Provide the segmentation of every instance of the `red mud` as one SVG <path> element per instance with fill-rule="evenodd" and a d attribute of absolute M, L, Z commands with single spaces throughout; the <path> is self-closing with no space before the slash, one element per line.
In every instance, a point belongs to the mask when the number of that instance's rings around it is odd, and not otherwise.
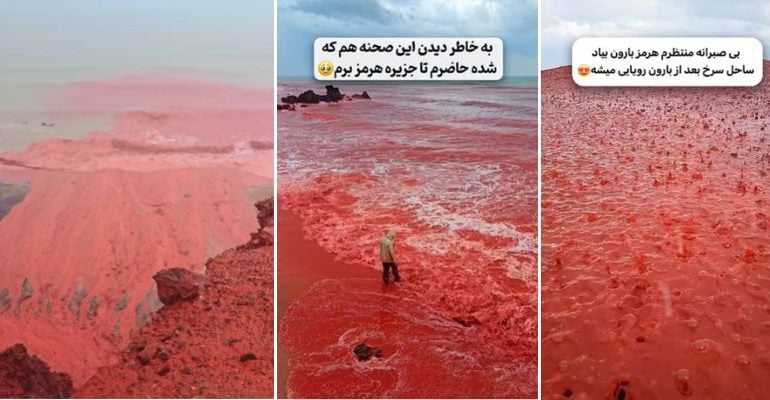
<path fill-rule="evenodd" d="M 30 192 L 0 222 L 0 291 L 8 288 L 12 306 L 0 313 L 0 348 L 20 342 L 56 370 L 71 375 L 77 389 L 100 367 L 119 361 L 132 333 L 150 320 L 152 311 L 160 307 L 152 278 L 155 272 L 167 267 L 184 267 L 201 273 L 206 259 L 245 242 L 256 229 L 252 189 L 271 184 L 273 151 L 255 143 L 271 143 L 272 109 L 266 92 L 198 82 L 141 82 L 129 81 L 80 83 L 61 94 L 59 106 L 111 117 L 113 122 L 110 132 L 91 133 L 81 140 L 48 139 L 34 144 L 24 151 L 0 153 L 0 181 L 30 181 Z"/>
<path fill-rule="evenodd" d="M 544 399 L 673 399 L 689 397 L 700 399 L 764 399 L 770 392 L 770 294 L 770 244 L 767 217 L 770 213 L 770 146 L 767 107 L 770 91 L 767 80 L 756 88 L 634 88 L 579 88 L 572 82 L 568 67 L 543 71 L 543 171 L 542 374 Z"/>
<path fill-rule="evenodd" d="M 408 85 L 371 89 L 372 100 L 315 106 L 279 113 L 279 180 L 282 206 L 300 217 L 305 235 L 351 269 L 368 269 L 371 279 L 355 279 L 356 272 L 316 283 L 293 300 L 280 321 L 279 342 L 290 359 L 286 393 L 292 397 L 535 397 L 537 384 L 536 227 L 536 135 L 534 89 L 500 86 Z M 375 244 L 390 227 L 396 230 L 396 251 L 403 282 L 400 286 L 383 288 Z M 352 349 L 361 342 L 383 349 L 383 357 L 358 362 Z M 479 106 L 461 101 L 474 96 L 484 100 Z M 342 91 L 359 92 L 365 89 L 349 86 Z M 497 105 L 512 111 L 502 116 Z"/>

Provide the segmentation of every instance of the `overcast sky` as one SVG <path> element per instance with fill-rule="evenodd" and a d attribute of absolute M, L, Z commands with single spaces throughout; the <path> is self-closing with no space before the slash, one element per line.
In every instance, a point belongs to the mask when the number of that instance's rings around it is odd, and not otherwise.
<path fill-rule="evenodd" d="M 318 37 L 388 37 L 489 36 L 500 37 L 504 43 L 505 62 L 504 71 L 507 76 L 537 76 L 537 0 L 307 0 L 278 0 L 278 73 L 280 77 L 313 77 L 313 40 Z"/>
<path fill-rule="evenodd" d="M 243 81 L 265 87 L 272 87 L 273 67 L 273 2 L 266 0 L 132 0 L 128 1 L 56 0 L 32 0 L 14 1 L 0 0 L 0 81 L 68 81 L 80 79 L 97 79 L 126 74 L 140 74 L 171 70 L 196 77 Z"/>
<path fill-rule="evenodd" d="M 743 0 L 721 1 L 697 0 L 638 0 L 616 1 L 582 0 L 542 0 L 542 69 L 571 64 L 571 44 L 576 39 L 583 36 L 756 36 L 763 44 L 766 58 L 770 58 L 770 0 Z"/>

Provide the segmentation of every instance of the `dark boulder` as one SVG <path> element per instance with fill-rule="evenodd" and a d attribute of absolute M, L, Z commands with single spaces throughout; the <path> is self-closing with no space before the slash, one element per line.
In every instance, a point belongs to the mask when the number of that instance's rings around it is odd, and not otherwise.
<path fill-rule="evenodd" d="M 324 97 L 322 101 L 331 102 L 337 102 L 343 99 L 344 95 L 340 92 L 339 88 L 337 88 L 332 85 L 329 85 L 325 86 L 326 91 L 326 95 Z"/>
<path fill-rule="evenodd" d="M 157 285 L 158 296 L 161 302 L 166 305 L 172 305 L 182 301 L 197 299 L 205 281 L 205 276 L 195 273 L 187 269 L 178 267 L 163 270 L 155 274 L 153 277 Z"/>
<path fill-rule="evenodd" d="M 354 346 L 353 352 L 358 360 L 359 361 L 369 361 L 372 357 L 381 358 L 382 356 L 382 350 L 378 348 L 372 347 L 365 344 L 367 343 L 361 343 Z"/>
<path fill-rule="evenodd" d="M 310 104 L 314 104 L 318 103 L 322 101 L 323 97 L 317 94 L 312 90 L 307 90 L 298 96 L 297 102 L 301 103 Z"/>

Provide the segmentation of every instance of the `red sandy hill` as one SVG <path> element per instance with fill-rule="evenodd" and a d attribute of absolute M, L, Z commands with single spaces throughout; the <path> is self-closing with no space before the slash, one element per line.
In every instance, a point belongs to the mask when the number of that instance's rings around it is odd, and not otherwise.
<path fill-rule="evenodd" d="M 169 296 L 169 303 L 153 316 L 152 322 L 138 331 L 132 338 L 129 348 L 122 353 L 118 364 L 102 368 L 75 393 L 76 397 L 239 397 L 263 398 L 271 397 L 273 392 L 273 276 L 272 198 L 257 204 L 260 229 L 247 244 L 226 251 L 208 262 L 205 283 L 199 293 L 186 300 L 180 296 Z M 185 292 L 189 294 L 191 278 L 172 279 Z M 157 279 L 160 293 L 174 291 L 163 280 Z"/>

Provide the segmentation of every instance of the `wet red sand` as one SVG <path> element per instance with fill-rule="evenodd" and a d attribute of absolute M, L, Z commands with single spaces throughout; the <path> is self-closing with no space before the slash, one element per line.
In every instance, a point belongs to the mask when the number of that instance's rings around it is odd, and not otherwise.
<path fill-rule="evenodd" d="M 279 113 L 279 204 L 301 219 L 302 236 L 314 241 L 350 270 L 366 270 L 372 278 L 357 278 L 354 272 L 301 287 L 279 322 L 279 344 L 290 359 L 286 393 L 291 397 L 378 397 L 393 398 L 448 397 L 535 397 L 537 376 L 536 237 L 536 91 L 532 88 L 498 86 L 394 85 L 368 90 L 374 100 L 317 105 Z M 396 248 L 403 284 L 383 287 L 376 250 L 377 240 L 391 227 L 397 231 Z M 383 349 L 383 358 L 358 362 L 352 350 L 360 341 Z M 342 89 L 352 93 L 368 89 L 350 86 Z M 501 107 L 512 111 L 501 116 Z M 285 268 L 279 256 L 278 270 Z M 279 219 L 279 235 L 284 223 Z M 307 273 L 315 280 L 311 267 Z M 279 280 L 281 294 L 284 280 Z"/>
<path fill-rule="evenodd" d="M 768 235 L 770 208 L 770 146 L 767 107 L 770 95 L 767 79 L 759 87 L 740 89 L 634 89 L 578 88 L 572 81 L 567 67 L 542 72 L 543 109 L 542 285 L 542 365 L 543 399 L 630 399 L 763 399 L 770 391 L 770 240 Z"/>
<path fill-rule="evenodd" d="M 277 316 L 280 321 L 290 304 L 300 295 L 306 291 L 314 284 L 326 279 L 360 278 L 378 279 L 377 271 L 359 266 L 345 264 L 335 259 L 334 255 L 324 249 L 310 238 L 306 238 L 302 228 L 301 219 L 295 214 L 283 209 L 279 209 L 280 230 L 278 232 L 278 257 L 281 266 L 278 272 L 280 289 L 278 293 Z M 281 343 L 279 347 L 278 382 L 279 398 L 285 398 L 287 394 L 286 389 L 288 374 L 288 358 Z"/>
<path fill-rule="evenodd" d="M 111 131 L 90 133 L 80 140 L 49 139 L 34 144 L 24 151 L 0 153 L 0 181 L 30 181 L 30 192 L 0 223 L 0 290 L 8 288 L 13 307 L 0 313 L 0 348 L 23 342 L 32 354 L 46 361 L 53 369 L 71 375 L 78 388 L 101 366 L 117 362 L 133 331 L 151 320 L 151 312 L 160 307 L 151 276 L 166 267 L 184 267 L 201 272 L 206 259 L 247 241 L 256 227 L 251 189 L 270 185 L 272 174 L 272 102 L 267 92 L 210 83 L 126 79 L 117 81 L 78 83 L 55 99 L 83 113 L 110 116 L 113 122 Z M 21 296 L 25 278 L 33 289 L 30 297 Z"/>

